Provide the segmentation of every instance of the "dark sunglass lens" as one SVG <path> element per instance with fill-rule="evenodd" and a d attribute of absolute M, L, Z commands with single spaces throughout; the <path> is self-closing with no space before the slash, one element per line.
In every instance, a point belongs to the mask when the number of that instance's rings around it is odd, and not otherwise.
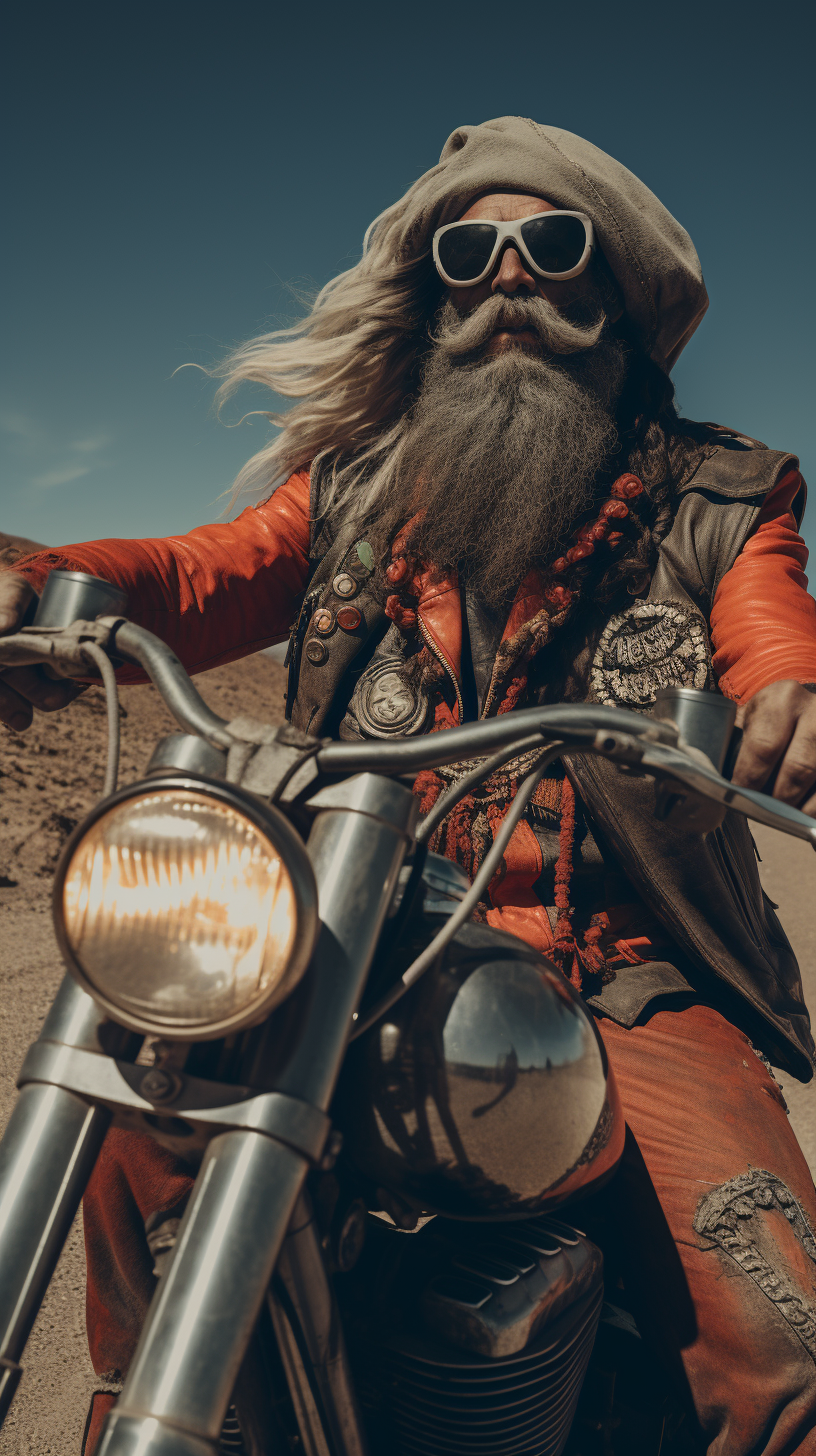
<path fill-rule="evenodd" d="M 581 259 L 586 245 L 586 234 L 583 222 L 579 218 L 553 214 L 544 214 L 524 222 L 522 229 L 523 239 L 536 265 L 545 272 L 557 274 L 569 272 L 577 266 Z"/>
<path fill-rule="evenodd" d="M 438 243 L 438 256 L 443 269 L 448 276 L 458 282 L 465 283 L 479 277 L 487 267 L 496 238 L 496 227 L 488 223 L 475 223 L 453 228 L 443 234 Z"/>

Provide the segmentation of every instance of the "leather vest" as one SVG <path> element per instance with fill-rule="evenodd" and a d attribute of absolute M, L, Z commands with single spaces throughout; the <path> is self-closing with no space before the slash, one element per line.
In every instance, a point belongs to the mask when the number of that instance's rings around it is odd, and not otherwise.
<path fill-rule="evenodd" d="M 577 757 L 566 768 L 588 812 L 631 883 L 669 933 L 679 953 L 675 966 L 650 966 L 640 978 L 640 1010 L 665 990 L 689 991 L 719 1006 L 775 1063 L 804 1081 L 811 1077 L 816 1057 L 796 959 L 759 879 L 755 849 L 747 821 L 732 813 L 704 840 L 655 819 L 653 782 L 629 777 L 601 758 Z M 662 544 L 647 597 L 595 614 L 589 605 L 557 645 L 562 666 L 554 677 L 554 700 L 593 700 L 648 712 L 658 688 L 674 684 L 714 688 L 708 625 L 714 594 L 748 538 L 765 497 L 797 459 L 739 436 L 723 435 L 683 487 L 672 527 Z M 326 485 L 318 467 L 312 478 L 312 573 L 290 644 L 289 716 L 296 727 L 312 734 L 359 738 L 427 731 L 433 719 L 399 674 L 407 643 L 385 616 L 381 593 L 373 588 L 373 556 L 352 528 L 322 526 Z M 630 1025 L 634 1017 L 616 1011 L 614 992 L 605 987 L 594 1009 Z"/>

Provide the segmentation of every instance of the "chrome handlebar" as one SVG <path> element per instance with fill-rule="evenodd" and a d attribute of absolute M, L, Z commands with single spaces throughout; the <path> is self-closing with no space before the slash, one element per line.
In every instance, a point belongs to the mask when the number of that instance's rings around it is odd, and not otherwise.
<path fill-rule="evenodd" d="M 590 752 L 637 771 L 673 781 L 688 792 L 816 845 L 816 820 L 787 804 L 756 791 L 737 787 L 721 776 L 703 754 L 683 742 L 674 723 L 622 709 L 586 704 L 529 708 L 425 737 L 361 743 L 324 742 L 315 757 L 320 773 L 345 777 L 356 773 L 407 774 L 491 755 L 517 741 L 538 735 L 543 746 L 560 740 L 564 752 Z M 75 622 L 61 629 L 30 627 L 0 639 L 0 665 L 13 666 L 47 662 L 64 676 L 85 678 L 94 667 L 90 646 L 103 649 L 110 657 L 139 666 L 146 673 L 181 726 L 222 750 L 235 743 L 226 721 L 210 710 L 175 654 L 160 638 L 122 617 L 99 617 L 93 622 Z"/>

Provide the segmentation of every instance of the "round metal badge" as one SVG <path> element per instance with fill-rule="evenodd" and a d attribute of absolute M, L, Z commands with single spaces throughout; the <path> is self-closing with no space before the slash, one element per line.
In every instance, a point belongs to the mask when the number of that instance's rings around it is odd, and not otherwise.
<path fill-rule="evenodd" d="M 710 650 L 703 617 L 691 607 L 680 603 L 643 601 L 635 604 L 609 620 L 599 640 L 591 671 L 591 693 L 593 700 L 603 705 L 642 708 L 652 707 L 659 689 L 682 686 L 704 689 L 710 685 L 711 667 Z"/>
<path fill-rule="evenodd" d="M 427 717 L 429 704 L 426 694 L 406 683 L 403 675 L 404 659 L 396 654 L 374 659 L 360 678 L 350 704 L 350 708 L 365 735 L 380 738 L 411 735 L 420 732 Z"/>
<path fill-rule="evenodd" d="M 346 572 L 341 572 L 334 579 L 332 585 L 333 590 L 336 595 L 342 598 L 348 599 L 356 595 L 360 589 L 360 583 L 355 580 L 355 578 Z"/>

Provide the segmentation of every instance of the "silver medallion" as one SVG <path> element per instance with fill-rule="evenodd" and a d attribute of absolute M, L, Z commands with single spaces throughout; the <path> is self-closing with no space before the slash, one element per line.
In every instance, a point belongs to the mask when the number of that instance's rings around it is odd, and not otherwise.
<path fill-rule="evenodd" d="M 350 709 L 364 735 L 380 738 L 415 734 L 421 731 L 427 718 L 429 703 L 425 693 L 406 682 L 403 673 L 405 659 L 396 654 L 376 657 L 360 678 L 351 700 Z"/>

